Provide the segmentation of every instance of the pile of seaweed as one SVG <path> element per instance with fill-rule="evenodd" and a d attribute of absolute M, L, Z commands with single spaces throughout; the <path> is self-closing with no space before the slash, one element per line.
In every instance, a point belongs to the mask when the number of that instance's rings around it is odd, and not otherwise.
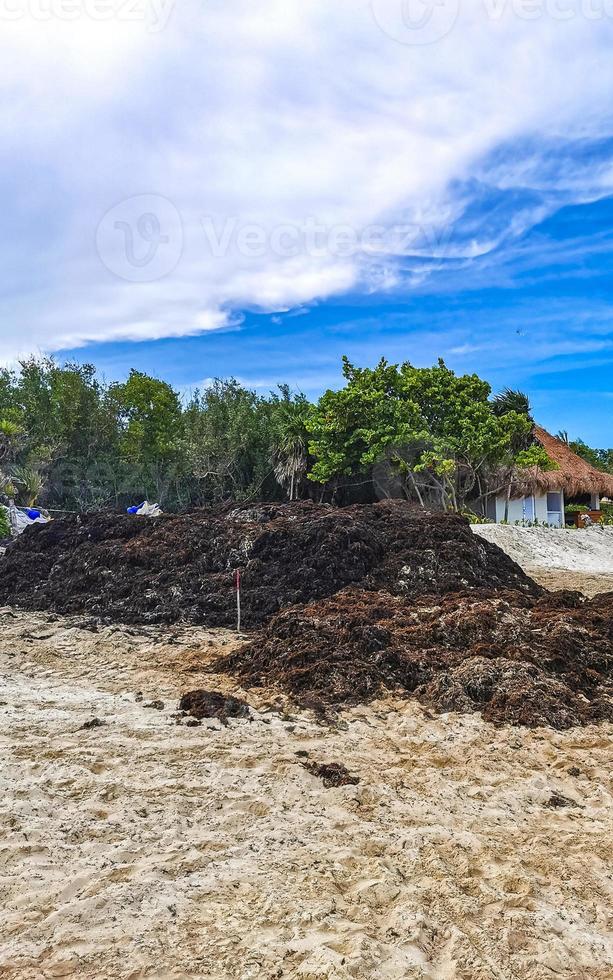
<path fill-rule="evenodd" d="M 233 570 L 241 568 L 243 626 L 255 628 L 289 605 L 327 598 L 350 584 L 412 598 L 427 594 L 441 595 L 467 588 L 514 588 L 525 594 L 538 595 L 538 586 L 498 547 L 474 535 L 464 518 L 451 514 L 428 514 L 399 500 L 339 509 L 309 502 L 211 508 L 153 519 L 105 513 L 71 516 L 28 529 L 0 561 L 0 601 L 33 609 L 72 613 L 86 612 L 99 617 L 129 623 L 168 623 L 184 621 L 213 626 L 233 626 L 236 620 Z"/>
<path fill-rule="evenodd" d="M 216 662 L 214 670 L 233 673 L 246 686 L 273 685 L 291 694 L 298 703 L 325 713 L 329 708 L 367 702 L 386 694 L 411 696 L 438 711 L 482 712 L 485 721 L 537 727 L 544 724 L 559 729 L 613 719 L 613 594 L 586 601 L 577 593 L 552 593 L 537 597 L 514 590 L 481 590 L 408 600 L 387 593 L 348 589 L 324 601 L 282 611 L 270 621 L 257 638 L 238 651 Z"/>
<path fill-rule="evenodd" d="M 70 517 L 30 528 L 0 559 L 0 602 L 63 613 L 86 613 L 107 620 L 134 623 L 191 623 L 232 627 L 235 623 L 234 571 L 241 569 L 243 626 L 256 632 L 241 649 L 216 663 L 212 669 L 233 673 L 244 685 L 273 687 L 322 712 L 390 694 L 413 697 L 439 711 L 481 711 L 487 721 L 559 728 L 613 719 L 613 594 L 588 601 L 576 593 L 545 593 L 500 548 L 473 534 L 466 520 L 457 515 L 424 512 L 398 500 L 338 509 L 309 502 L 216 507 L 155 519 L 105 513 Z"/>

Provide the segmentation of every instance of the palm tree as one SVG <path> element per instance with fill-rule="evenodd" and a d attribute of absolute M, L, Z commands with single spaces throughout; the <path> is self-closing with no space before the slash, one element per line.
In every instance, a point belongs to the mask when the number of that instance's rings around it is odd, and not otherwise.
<path fill-rule="evenodd" d="M 531 406 L 529 398 L 523 391 L 511 389 L 507 387 L 492 398 L 492 407 L 494 412 L 497 416 L 501 416 L 513 411 L 527 415 L 533 422 Z"/>
<path fill-rule="evenodd" d="M 512 412 L 527 416 L 533 428 L 534 422 L 529 397 L 522 391 L 506 387 L 492 399 L 492 409 L 495 415 L 500 417 Z M 512 439 L 509 449 L 511 458 L 516 456 L 520 452 L 528 449 L 534 443 L 533 429 L 531 428 L 528 434 Z M 511 461 L 508 468 L 504 518 L 507 522 L 512 489 L 515 472 L 515 467 Z"/>
<path fill-rule="evenodd" d="M 0 494 L 9 498 L 13 496 L 15 491 L 8 472 L 4 467 L 12 461 L 15 457 L 17 446 L 17 440 L 21 432 L 18 426 L 11 422 L 0 419 Z"/>
<path fill-rule="evenodd" d="M 20 432 L 19 427 L 13 423 L 5 420 L 0 420 L 0 462 L 6 461 L 13 454 L 16 439 Z"/>
<path fill-rule="evenodd" d="M 44 479 L 39 470 L 36 466 L 30 465 L 31 466 L 17 467 L 12 470 L 11 477 L 11 482 L 17 487 L 18 495 L 22 498 L 24 506 L 29 507 L 33 506 L 36 502 L 44 487 L 45 483 Z"/>
<path fill-rule="evenodd" d="M 303 395 L 293 400 L 283 400 L 279 402 L 276 417 L 276 431 L 273 438 L 271 460 L 277 482 L 288 491 L 289 500 L 297 499 L 300 480 L 307 470 L 309 437 L 306 425 L 306 419 L 311 406 Z"/>

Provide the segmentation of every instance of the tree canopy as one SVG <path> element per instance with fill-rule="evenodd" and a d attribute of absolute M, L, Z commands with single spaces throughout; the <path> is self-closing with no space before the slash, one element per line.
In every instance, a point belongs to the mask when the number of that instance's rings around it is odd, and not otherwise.
<path fill-rule="evenodd" d="M 592 448 L 581 439 L 571 440 L 567 432 L 563 430 L 557 433 L 557 437 L 566 443 L 572 451 L 596 468 L 608 473 L 613 473 L 613 448 L 605 449 L 596 449 Z"/>
<path fill-rule="evenodd" d="M 383 358 L 374 369 L 358 369 L 345 358 L 342 367 L 347 384 L 338 391 L 326 391 L 308 422 L 311 435 L 310 451 L 316 461 L 309 475 L 310 479 L 323 483 L 352 474 L 366 474 L 373 465 L 379 468 L 381 486 L 394 492 L 399 485 L 406 496 L 455 508 L 463 506 L 468 497 L 483 494 L 487 478 L 500 465 L 511 462 L 516 450 L 528 437 L 533 426 L 530 417 L 513 409 L 503 414 L 494 410 L 490 386 L 475 374 L 458 376 L 441 360 L 432 368 L 417 368 L 407 362 L 399 366 L 388 364 Z"/>
<path fill-rule="evenodd" d="M 429 368 L 381 361 L 373 367 L 360 368 L 343 359 L 344 384 L 337 391 L 327 390 L 315 405 L 283 383 L 267 395 L 255 392 L 233 379 L 216 379 L 203 389 L 182 397 L 169 383 L 133 369 L 123 382 L 106 383 L 91 364 L 64 363 L 46 357 L 25 359 L 16 370 L 0 369 L 0 493 L 24 503 L 36 501 L 52 508 L 75 510 L 124 507 L 148 497 L 170 510 L 229 499 L 296 499 L 309 495 L 328 500 L 350 500 L 359 492 L 367 496 L 403 495 L 425 505 L 461 509 L 492 491 L 493 484 L 523 465 L 548 466 L 532 439 L 533 421 L 527 396 L 508 389 L 493 397 L 489 384 L 475 374 L 457 375 L 441 361 Z M 570 446 L 595 465 L 613 472 L 613 450 L 593 450 L 579 439 Z"/>

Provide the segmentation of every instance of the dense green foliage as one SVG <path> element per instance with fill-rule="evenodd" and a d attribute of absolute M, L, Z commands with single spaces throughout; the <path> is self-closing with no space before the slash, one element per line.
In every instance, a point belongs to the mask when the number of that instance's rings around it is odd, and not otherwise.
<path fill-rule="evenodd" d="M 507 387 L 497 394 L 492 399 L 492 407 L 495 414 L 501 416 L 513 411 L 531 417 L 531 408 L 529 400 L 525 393 Z"/>
<path fill-rule="evenodd" d="M 566 443 L 571 450 L 597 469 L 613 474 L 613 448 L 607 449 L 593 449 L 581 439 L 574 440 L 570 440 L 567 431 L 560 431 L 556 436 Z"/>
<path fill-rule="evenodd" d="M 527 469 L 535 467 L 543 471 L 553 471 L 559 468 L 558 464 L 549 458 L 545 449 L 540 444 L 534 444 L 525 449 L 520 450 L 515 457 L 515 464 L 518 469 Z"/>
<path fill-rule="evenodd" d="M 275 469 L 294 476 L 294 486 L 305 471 L 288 439 L 289 417 L 310 408 L 303 396 L 293 396 L 287 387 L 264 399 L 233 381 L 216 381 L 203 392 L 197 391 L 184 403 L 169 384 L 133 370 L 124 383 L 106 385 L 98 379 L 92 365 L 69 364 L 60 366 L 50 359 L 31 359 L 22 363 L 18 372 L 0 371 L 0 468 L 5 496 L 14 495 L 23 505 L 37 498 L 47 506 L 77 510 L 120 507 L 149 498 L 171 509 L 226 499 L 245 499 L 258 496 L 285 497 L 283 482 L 275 480 Z"/>
<path fill-rule="evenodd" d="M 343 360 L 345 383 L 341 390 L 325 392 L 316 406 L 284 385 L 266 397 L 246 388 L 233 379 L 218 381 L 184 399 L 167 383 L 134 370 L 123 383 L 105 384 L 90 364 L 59 364 L 48 358 L 29 358 L 15 371 L 0 368 L 0 494 L 26 505 L 35 502 L 53 508 L 84 511 L 104 507 L 121 508 L 148 498 L 171 510 L 226 499 L 295 499 L 309 495 L 322 499 L 352 499 L 353 492 L 380 496 L 401 494 L 425 504 L 461 509 L 506 486 L 516 467 L 528 464 L 548 468 L 548 457 L 532 443 L 529 400 L 520 392 L 506 391 L 492 399 L 489 385 L 475 375 L 456 376 L 442 361 L 429 369 L 381 362 L 372 369 L 360 369 Z M 602 467 L 611 466 L 613 451 L 596 451 L 578 442 L 584 456 Z"/>
<path fill-rule="evenodd" d="M 406 496 L 447 508 L 461 508 L 468 498 L 482 496 L 488 480 L 501 467 L 512 468 L 517 446 L 523 446 L 530 436 L 532 423 L 528 415 L 512 409 L 504 413 L 496 412 L 490 399 L 491 387 L 476 375 L 456 376 L 441 360 L 433 368 L 417 368 L 408 363 L 396 367 L 383 360 L 373 369 L 357 369 L 345 358 L 343 368 L 347 384 L 339 391 L 325 392 L 309 422 L 312 438 L 310 449 L 316 460 L 309 477 L 322 483 L 377 467 L 379 489 L 395 495 L 400 488 Z"/>

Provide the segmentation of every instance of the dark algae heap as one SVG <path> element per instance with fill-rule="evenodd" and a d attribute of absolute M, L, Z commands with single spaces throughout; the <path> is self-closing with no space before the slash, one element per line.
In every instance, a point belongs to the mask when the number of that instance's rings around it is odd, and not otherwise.
<path fill-rule="evenodd" d="M 613 595 L 587 600 L 575 592 L 547 593 L 498 547 L 473 534 L 466 519 L 454 514 L 428 513 L 399 500 L 339 509 L 310 502 L 212 507 L 153 520 L 107 513 L 73 516 L 29 529 L 0 560 L 0 602 L 59 613 L 85 613 L 104 620 L 138 624 L 187 622 L 210 627 L 236 625 L 235 569 L 241 568 L 243 628 L 250 634 L 242 647 L 214 664 L 214 670 L 232 673 L 245 686 L 263 686 L 287 693 L 300 704 L 325 712 L 388 695 L 414 698 L 438 711 L 480 712 L 490 722 L 561 728 L 613 719 Z"/>

